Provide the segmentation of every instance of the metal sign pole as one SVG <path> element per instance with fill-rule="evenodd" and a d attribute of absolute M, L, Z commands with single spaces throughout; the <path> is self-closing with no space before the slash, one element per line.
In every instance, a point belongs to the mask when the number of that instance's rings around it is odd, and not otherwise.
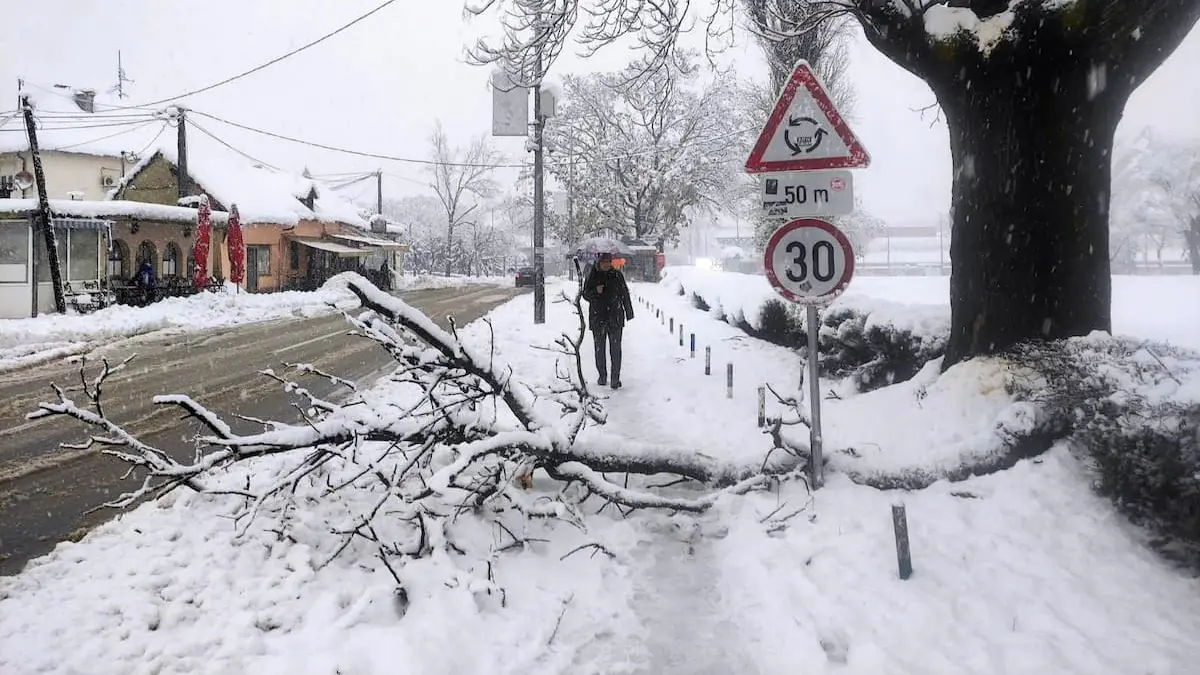
<path fill-rule="evenodd" d="M 820 406 L 819 355 L 818 335 L 819 331 L 819 312 L 816 304 L 807 304 L 808 376 L 810 392 L 810 447 L 812 467 L 812 485 L 815 490 L 823 485 L 823 460 Z"/>

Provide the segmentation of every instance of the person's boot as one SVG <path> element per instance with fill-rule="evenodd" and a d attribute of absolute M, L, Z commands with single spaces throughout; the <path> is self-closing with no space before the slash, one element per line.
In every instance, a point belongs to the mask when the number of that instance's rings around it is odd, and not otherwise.
<path fill-rule="evenodd" d="M 608 383 L 607 376 L 603 374 L 601 374 L 597 381 L 598 386 L 603 386 Z"/>
<path fill-rule="evenodd" d="M 621 388 L 622 384 L 618 376 L 614 376 L 611 383 L 611 387 L 615 390 Z"/>

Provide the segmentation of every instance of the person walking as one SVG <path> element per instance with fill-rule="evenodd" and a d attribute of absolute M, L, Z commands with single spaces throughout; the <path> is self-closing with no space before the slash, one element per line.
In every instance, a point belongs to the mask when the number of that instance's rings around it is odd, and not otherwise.
<path fill-rule="evenodd" d="M 622 336 L 625 323 L 634 317 L 631 298 L 625 278 L 621 272 L 613 268 L 611 253 L 601 253 L 583 285 L 583 298 L 589 302 L 589 322 L 594 341 L 596 365 L 599 375 L 598 384 L 602 386 L 610 382 L 613 389 L 621 388 Z M 611 372 L 606 363 L 606 348 L 611 360 Z"/>

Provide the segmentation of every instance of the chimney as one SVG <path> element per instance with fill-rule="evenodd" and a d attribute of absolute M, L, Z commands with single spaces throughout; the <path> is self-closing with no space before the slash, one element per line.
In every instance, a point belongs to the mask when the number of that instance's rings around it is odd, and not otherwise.
<path fill-rule="evenodd" d="M 77 106 L 84 112 L 95 113 L 95 90 L 88 90 L 78 89 L 74 91 L 74 100 Z"/>
<path fill-rule="evenodd" d="M 370 218 L 370 229 L 373 234 L 386 234 L 386 229 L 387 221 L 382 215 L 376 214 Z"/>

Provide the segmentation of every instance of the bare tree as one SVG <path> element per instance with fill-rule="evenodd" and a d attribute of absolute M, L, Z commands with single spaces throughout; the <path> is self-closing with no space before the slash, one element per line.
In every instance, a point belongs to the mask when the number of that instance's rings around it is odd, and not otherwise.
<path fill-rule="evenodd" d="M 701 85 L 701 70 L 682 57 L 668 67 L 637 77 L 646 64 L 638 61 L 620 72 L 565 77 L 563 102 L 549 129 L 549 137 L 563 161 L 552 164 L 550 169 L 573 197 L 577 222 L 589 228 L 584 234 L 602 232 L 649 241 L 678 239 L 679 229 L 687 224 L 689 211 L 728 210 L 730 186 L 741 172 L 736 167 L 751 131 L 745 112 L 737 107 L 737 87 L 727 73 L 715 73 L 710 84 Z"/>
<path fill-rule="evenodd" d="M 612 506 L 625 510 L 648 508 L 702 513 L 721 496 L 768 488 L 783 480 L 803 479 L 808 447 L 789 438 L 791 425 L 807 425 L 807 416 L 799 401 L 781 401 L 786 412 L 773 420 L 764 436 L 764 459 L 745 465 L 714 460 L 689 448 L 663 447 L 603 434 L 582 441 L 581 431 L 606 421 L 601 401 L 588 390 L 579 353 L 587 332 L 578 296 L 561 298 L 573 306 L 578 322 L 545 350 L 558 356 L 556 380 L 523 384 L 495 356 L 494 345 L 472 345 L 461 340 L 453 323 L 447 332 L 401 300 L 377 289 L 360 276 L 346 282 L 366 308 L 358 317 L 346 315 L 356 334 L 377 342 L 398 364 L 385 391 L 360 390 L 355 384 L 304 364 L 286 364 L 290 373 L 262 372 L 298 397 L 305 419 L 297 424 L 260 420 L 261 432 L 239 435 L 228 422 L 187 395 L 157 396 L 156 404 L 180 410 L 202 427 L 194 455 L 182 460 L 138 437 L 106 414 L 102 399 L 107 378 L 130 361 L 112 367 L 106 360 L 94 379 L 81 367 L 83 405 L 56 385 L 57 401 L 41 403 L 29 418 L 68 417 L 87 425 L 92 434 L 80 447 L 94 447 L 128 465 L 141 481 L 107 505 L 119 509 L 182 487 L 231 500 L 240 533 L 256 518 L 272 519 L 265 529 L 283 539 L 316 524 L 294 514 L 308 512 L 321 500 L 340 499 L 342 515 L 314 548 L 329 562 L 356 545 L 366 547 L 394 577 L 400 593 L 405 593 L 404 563 L 414 559 L 451 553 L 485 560 L 490 583 L 497 554 L 526 546 L 524 519 L 560 519 L 579 526 L 590 510 Z M 318 398 L 297 380 L 307 375 L 325 378 L 345 388 L 351 399 L 342 405 Z M 496 541 L 478 551 L 461 534 L 468 518 L 497 532 Z M 543 469 L 554 487 L 529 494 L 517 481 L 535 469 Z M 689 493 L 637 481 L 636 476 L 659 474 L 699 488 Z M 228 468 L 250 462 L 253 470 L 230 473 Z M 772 516 L 768 528 L 782 524 Z"/>
<path fill-rule="evenodd" d="M 498 188 L 491 175 L 500 161 L 500 155 L 491 149 L 486 137 L 475 138 L 465 150 L 452 147 L 439 120 L 431 136 L 432 156 L 433 163 L 429 170 L 432 179 L 430 185 L 443 207 L 446 219 L 446 248 L 445 275 L 450 276 L 455 260 L 455 229 L 468 222 L 471 215 L 479 207 L 479 200 L 486 200 L 496 195 Z"/>
<path fill-rule="evenodd" d="M 998 352 L 1029 339 L 1053 339 L 1111 330 L 1111 278 L 1108 231 L 1113 135 L 1129 96 L 1172 53 L 1200 19 L 1200 0 L 1024 0 L 809 0 L 812 11 L 786 34 L 798 35 L 824 22 L 849 16 L 858 21 L 870 43 L 897 64 L 924 80 L 932 88 L 948 124 L 954 173 L 950 301 L 953 321 L 943 368 L 973 356 Z M 476 60 L 543 67 L 556 56 L 582 16 L 584 24 L 576 33 L 586 48 L 598 48 L 632 35 L 648 50 L 648 64 L 667 64 L 687 23 L 688 0 L 494 0 L 467 8 L 473 13 L 504 12 L 508 17 L 500 44 L 481 42 L 472 52 Z M 715 12 L 729 12 L 732 0 L 717 0 Z"/>

